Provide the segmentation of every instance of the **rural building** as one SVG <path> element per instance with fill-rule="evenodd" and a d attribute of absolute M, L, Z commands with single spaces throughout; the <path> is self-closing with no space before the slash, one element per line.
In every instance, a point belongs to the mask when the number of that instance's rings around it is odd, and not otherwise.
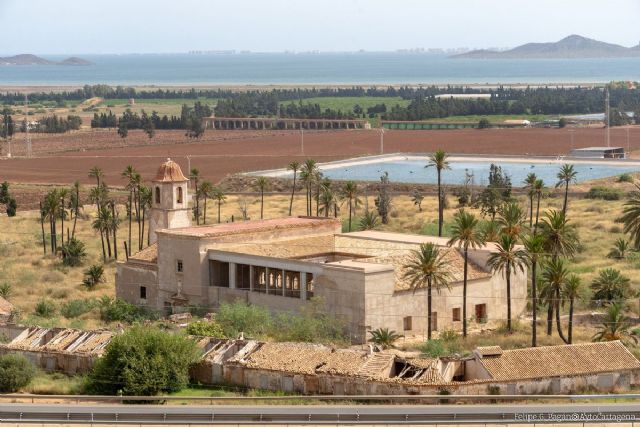
<path fill-rule="evenodd" d="M 344 320 L 353 342 L 366 342 L 368 330 L 384 327 L 409 335 L 423 335 L 426 331 L 426 289 L 412 291 L 402 277 L 407 258 L 423 243 L 433 242 L 444 250 L 451 279 L 450 288 L 434 292 L 432 328 L 438 330 L 461 327 L 463 257 L 457 249 L 447 247 L 445 238 L 370 231 L 342 233 L 340 221 L 330 218 L 298 217 L 197 226 L 191 226 L 187 201 L 186 179 L 177 164 L 169 160 L 161 166 L 153 182 L 151 241 L 155 243 L 116 266 L 116 295 L 131 303 L 169 312 L 178 312 L 191 305 L 214 309 L 222 303 L 240 300 L 274 310 L 299 310 L 308 305 L 315 296 L 327 310 Z M 492 274 L 486 266 L 488 257 L 495 249 L 492 243 L 469 252 L 467 315 L 475 324 L 498 321 L 507 318 L 506 282 L 503 274 Z M 512 309 L 516 316 L 524 310 L 526 302 L 526 272 L 516 271 L 511 280 Z"/>
<path fill-rule="evenodd" d="M 0 296 L 0 324 L 6 323 L 9 322 L 12 316 L 14 309 L 13 305 L 4 298 Z"/>
<path fill-rule="evenodd" d="M 571 157 L 582 158 L 610 158 L 623 159 L 626 157 L 624 148 L 620 147 L 588 147 L 584 148 L 573 149 L 570 154 Z"/>

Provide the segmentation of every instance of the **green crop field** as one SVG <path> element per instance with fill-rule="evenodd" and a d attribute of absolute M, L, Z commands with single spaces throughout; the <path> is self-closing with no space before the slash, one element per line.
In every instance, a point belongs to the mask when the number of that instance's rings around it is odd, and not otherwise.
<path fill-rule="evenodd" d="M 454 116 L 439 118 L 427 119 L 426 122 L 443 123 L 475 123 L 484 118 L 488 119 L 492 123 L 500 123 L 506 120 L 518 120 L 541 121 L 554 118 L 554 116 L 544 115 L 534 115 L 525 114 L 521 115 L 478 115 L 458 116 Z"/>
<path fill-rule="evenodd" d="M 388 110 L 393 106 L 398 104 L 402 106 L 407 106 L 410 102 L 409 100 L 405 100 L 400 97 L 323 97 L 305 98 L 300 101 L 304 104 L 319 104 L 322 109 L 327 109 L 340 110 L 344 112 L 352 111 L 355 105 L 359 105 L 365 110 L 378 104 L 385 104 Z M 296 103 L 297 101 L 283 101 L 280 105 L 286 105 L 292 102 Z"/>

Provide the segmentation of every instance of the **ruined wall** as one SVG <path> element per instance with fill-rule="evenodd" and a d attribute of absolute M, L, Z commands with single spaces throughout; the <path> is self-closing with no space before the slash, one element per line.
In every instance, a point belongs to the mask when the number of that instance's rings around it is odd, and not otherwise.
<path fill-rule="evenodd" d="M 22 355 L 32 362 L 37 367 L 47 372 L 62 372 L 68 375 L 82 374 L 86 374 L 92 369 L 98 356 L 94 355 L 78 354 L 73 354 L 54 352 L 34 351 L 13 349 L 9 349 L 5 347 L 0 347 L 0 354 L 18 354 Z"/>
<path fill-rule="evenodd" d="M 158 278 L 157 269 L 154 264 L 150 264 L 131 262 L 118 262 L 116 265 L 116 275 L 115 280 L 116 286 L 116 297 L 123 299 L 130 303 L 138 305 L 147 305 L 156 308 L 160 308 L 158 294 Z M 147 294 L 146 300 L 140 300 L 140 286 L 145 286 Z"/>

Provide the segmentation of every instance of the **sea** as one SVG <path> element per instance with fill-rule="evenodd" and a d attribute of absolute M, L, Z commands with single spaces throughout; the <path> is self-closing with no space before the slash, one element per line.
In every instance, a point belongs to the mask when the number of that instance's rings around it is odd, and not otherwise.
<path fill-rule="evenodd" d="M 86 84 L 184 86 L 227 85 L 284 85 L 307 84 L 329 85 L 386 84 L 532 84 L 555 83 L 563 84 L 598 83 L 616 80 L 640 81 L 640 58 L 572 59 L 456 59 L 444 55 L 423 53 L 362 52 L 358 53 L 303 53 L 170 54 L 82 55 L 76 55 L 95 63 L 89 66 L 0 66 L 0 86 L 61 86 Z M 61 60 L 67 56 L 42 56 L 48 59 Z"/>

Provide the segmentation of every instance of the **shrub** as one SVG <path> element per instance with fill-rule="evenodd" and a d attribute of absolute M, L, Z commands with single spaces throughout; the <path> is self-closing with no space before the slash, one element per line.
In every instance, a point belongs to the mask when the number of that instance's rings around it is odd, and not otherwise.
<path fill-rule="evenodd" d="M 419 347 L 419 349 L 423 355 L 429 358 L 436 358 L 447 355 L 447 352 L 444 345 L 443 341 L 437 339 L 433 339 L 427 341 Z"/>
<path fill-rule="evenodd" d="M 120 321 L 129 323 L 133 323 L 137 321 L 148 320 L 156 320 L 159 318 L 158 313 L 142 306 L 136 306 L 118 298 L 112 298 L 105 296 L 99 301 L 101 320 L 108 322 Z"/>
<path fill-rule="evenodd" d="M 624 194 L 620 190 L 604 187 L 592 187 L 588 192 L 585 197 L 588 199 L 599 199 L 611 201 L 616 200 L 620 200 Z"/>
<path fill-rule="evenodd" d="M 12 285 L 6 282 L 3 282 L 0 286 L 0 296 L 6 299 L 7 299 L 11 296 L 12 292 Z"/>
<path fill-rule="evenodd" d="M 74 238 L 71 238 L 62 245 L 61 249 L 63 264 L 67 266 L 77 266 L 81 264 L 83 260 L 86 256 L 86 251 L 84 243 Z"/>
<path fill-rule="evenodd" d="M 60 314 L 66 318 L 70 319 L 78 317 L 92 310 L 95 304 L 93 300 L 86 300 L 88 299 L 81 300 L 73 300 L 63 304 L 60 310 Z"/>
<path fill-rule="evenodd" d="M 191 323 L 187 326 L 186 331 L 189 335 L 202 336 L 210 336 L 222 338 L 226 338 L 224 332 L 220 324 L 215 321 L 197 321 Z"/>
<path fill-rule="evenodd" d="M 491 124 L 487 118 L 483 118 L 479 120 L 478 125 L 478 129 L 487 129 L 491 127 Z"/>
<path fill-rule="evenodd" d="M 31 362 L 22 355 L 14 354 L 8 354 L 0 356 L 0 392 L 8 392 L 12 393 L 18 391 L 19 389 L 28 385 L 36 374 L 36 369 Z"/>
<path fill-rule="evenodd" d="M 390 330 L 387 328 L 379 328 L 368 332 L 371 334 L 371 338 L 368 341 L 380 346 L 384 349 L 385 348 L 393 348 L 396 341 L 403 336 L 398 334 L 394 330 Z"/>
<path fill-rule="evenodd" d="M 270 312 L 266 308 L 249 305 L 240 302 L 236 302 L 231 304 L 221 304 L 216 318 L 222 327 L 226 336 L 233 337 L 242 332 L 249 335 L 266 335 L 269 330 L 272 321 Z"/>
<path fill-rule="evenodd" d="M 624 173 L 620 175 L 618 179 L 618 182 L 623 183 L 633 183 L 634 181 L 633 175 L 629 173 Z"/>
<path fill-rule="evenodd" d="M 8 200 L 6 207 L 6 212 L 8 217 L 14 217 L 16 216 L 17 208 L 17 204 L 16 200 L 12 197 Z"/>
<path fill-rule="evenodd" d="M 82 283 L 88 290 L 92 290 L 94 288 L 100 283 L 104 281 L 103 274 L 104 274 L 104 270 L 103 266 L 95 264 L 96 265 L 91 265 L 88 269 L 84 271 L 84 278 Z"/>
<path fill-rule="evenodd" d="M 35 314 L 41 317 L 46 318 L 50 318 L 54 316 L 55 312 L 55 305 L 50 301 L 46 299 L 41 299 L 36 305 L 35 310 Z"/>
<path fill-rule="evenodd" d="M 87 388 L 90 393 L 113 395 L 120 393 L 124 395 L 153 396 L 162 393 L 178 392 L 189 384 L 189 367 L 199 359 L 198 351 L 194 341 L 184 336 L 167 333 L 156 329 L 137 326 L 113 338 L 106 348 L 103 357 L 99 358 L 88 379 Z"/>

